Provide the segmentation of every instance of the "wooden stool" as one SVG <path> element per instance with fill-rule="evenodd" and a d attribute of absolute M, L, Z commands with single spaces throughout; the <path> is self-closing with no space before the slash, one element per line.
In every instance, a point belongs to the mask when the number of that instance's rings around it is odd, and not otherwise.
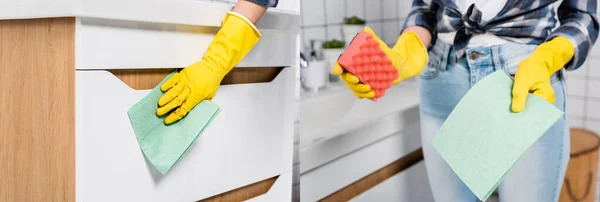
<path fill-rule="evenodd" d="M 570 159 L 567 168 L 566 174 L 560 195 L 559 202 L 593 202 L 595 197 L 598 162 L 598 149 L 600 146 L 600 138 L 595 133 L 583 129 L 571 128 L 570 133 L 571 140 Z"/>

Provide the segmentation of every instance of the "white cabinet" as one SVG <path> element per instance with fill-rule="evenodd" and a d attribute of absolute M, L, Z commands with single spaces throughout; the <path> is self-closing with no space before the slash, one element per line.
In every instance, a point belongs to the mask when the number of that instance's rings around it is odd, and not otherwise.
<path fill-rule="evenodd" d="M 201 58 L 218 29 L 214 24 L 219 22 L 230 7 L 220 3 L 197 3 L 215 8 L 204 8 L 196 10 L 223 11 L 217 15 L 206 16 L 207 25 L 170 23 L 147 21 L 129 21 L 84 17 L 77 18 L 76 34 L 76 201 L 144 201 L 151 202 L 174 201 L 193 201 L 203 199 L 273 177 L 280 176 L 265 197 L 279 202 L 291 200 L 291 180 L 294 133 L 294 100 L 296 85 L 297 42 L 299 19 L 297 15 L 269 10 L 257 26 L 263 36 L 249 54 L 239 63 L 237 68 L 252 67 L 284 67 L 271 82 L 225 85 L 221 86 L 212 101 L 221 107 L 220 113 L 178 163 L 164 177 L 146 161 L 138 145 L 127 115 L 127 110 L 149 92 L 149 90 L 134 90 L 109 71 L 116 69 L 149 69 L 180 68 L 195 62 Z M 99 2 L 88 2 L 84 6 Z"/>
<path fill-rule="evenodd" d="M 421 145 L 419 126 L 418 99 L 418 87 L 416 83 L 408 81 L 389 89 L 386 96 L 376 102 L 356 99 L 344 85 L 335 87 L 313 94 L 306 94 L 299 100 L 300 114 L 299 132 L 300 136 L 300 197 L 302 202 L 318 201 L 410 153 L 418 149 Z"/>
<path fill-rule="evenodd" d="M 351 202 L 369 202 L 373 201 L 384 202 L 434 202 L 433 196 L 431 190 L 427 175 L 424 161 L 423 161 L 387 179 L 381 183 L 352 199 Z"/>
<path fill-rule="evenodd" d="M 256 26 L 264 36 L 224 81 L 212 101 L 220 106 L 221 112 L 176 165 L 163 177 L 145 158 L 139 147 L 127 114 L 128 109 L 147 94 L 171 69 L 184 67 L 200 60 L 217 32 L 227 12 L 231 10 L 230 4 L 193 0 L 107 0 L 38 0 L 22 1 L 0 0 L 0 38 L 10 38 L 0 49 L 2 53 L 11 53 L 0 58 L 1 80 L 15 81 L 11 78 L 22 78 L 23 82 L 10 82 L 19 88 L 0 88 L 0 94 L 15 94 L 15 96 L 1 98 L 1 104 L 19 105 L 5 113 L 16 122 L 2 121 L 18 127 L 0 127 L 5 148 L 0 154 L 5 162 L 0 178 L 16 186 L 0 186 L 0 201 L 51 201 L 116 202 L 144 201 L 148 202 L 195 201 L 210 198 L 251 198 L 255 201 L 291 201 L 295 97 L 298 48 L 299 14 L 270 8 Z M 23 100 L 19 94 L 24 92 L 38 99 Z"/>
<path fill-rule="evenodd" d="M 291 171 L 292 164 L 291 147 L 293 143 L 293 85 L 294 69 L 285 67 L 271 83 L 242 84 L 221 86 L 213 102 L 221 107 L 222 111 L 181 160 L 163 177 L 152 165 L 147 163 L 138 145 L 127 115 L 128 108 L 138 101 L 150 91 L 146 90 L 137 91 L 130 88 L 109 72 L 103 70 L 77 71 L 76 76 L 77 116 L 76 147 L 77 201 L 193 201 L 208 197 Z"/>

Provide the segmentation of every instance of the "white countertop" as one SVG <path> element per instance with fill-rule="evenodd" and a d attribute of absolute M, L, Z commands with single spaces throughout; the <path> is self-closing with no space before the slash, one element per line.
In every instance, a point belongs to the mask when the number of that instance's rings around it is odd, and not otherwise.
<path fill-rule="evenodd" d="M 419 99 L 418 94 L 418 83 L 415 81 L 407 81 L 400 84 L 389 89 L 385 96 L 376 102 L 364 99 L 360 100 L 355 98 L 345 85 L 339 84 L 331 86 L 327 89 L 317 93 L 303 93 L 300 100 L 298 100 L 300 111 L 300 121 L 299 125 L 300 139 L 300 149 L 339 135 L 345 134 L 367 126 L 373 122 L 391 114 L 401 112 L 418 106 Z"/>
<path fill-rule="evenodd" d="M 77 18 L 76 30 L 78 59 L 77 69 L 169 68 L 178 67 L 183 67 L 199 60 L 212 40 L 227 12 L 233 9 L 233 4 L 195 0 L 0 0 L 0 20 L 70 17 Z M 256 25 L 263 36 L 253 49 L 237 66 L 244 67 L 283 66 L 292 66 L 297 64 L 296 59 L 298 55 L 296 45 L 300 27 L 300 16 L 298 12 L 270 7 L 265 14 Z"/>
<path fill-rule="evenodd" d="M 131 21 L 162 23 L 219 27 L 226 13 L 232 9 L 232 5 L 194 0 L 0 0 L 0 20 L 13 19 L 47 18 L 58 17 L 76 17 Z M 268 29 L 292 31 L 297 32 L 299 29 L 299 13 L 273 8 L 268 10 L 264 17 L 256 26 L 260 29 Z"/>

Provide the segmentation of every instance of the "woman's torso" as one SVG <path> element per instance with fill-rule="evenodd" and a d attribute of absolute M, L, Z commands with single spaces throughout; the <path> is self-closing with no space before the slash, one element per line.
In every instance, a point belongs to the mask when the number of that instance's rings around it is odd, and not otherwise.
<path fill-rule="evenodd" d="M 466 13 L 468 8 L 473 4 L 481 11 L 481 21 L 486 22 L 491 20 L 499 14 L 508 2 L 508 0 L 453 0 L 459 12 L 463 15 Z M 505 44 L 509 41 L 489 32 L 486 32 L 482 34 L 474 34 L 470 39 L 466 47 L 487 47 L 497 45 Z M 444 42 L 449 44 L 453 44 L 457 31 L 451 32 L 439 32 L 437 35 L 438 39 Z M 518 42 L 513 39 L 512 42 Z M 437 20 L 443 20 L 442 18 Z"/>

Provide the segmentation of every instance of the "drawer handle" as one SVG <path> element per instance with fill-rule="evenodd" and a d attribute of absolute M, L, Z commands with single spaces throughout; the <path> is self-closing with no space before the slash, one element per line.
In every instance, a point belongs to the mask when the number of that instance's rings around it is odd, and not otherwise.
<path fill-rule="evenodd" d="M 131 88 L 137 90 L 145 90 L 154 88 L 157 85 L 170 73 L 175 69 L 179 70 L 182 68 L 168 68 L 166 69 L 114 69 L 106 70 L 114 75 Z M 221 85 L 259 83 L 271 82 L 277 77 L 284 67 L 245 67 L 243 68 L 233 68 L 224 78 L 221 83 Z"/>
<path fill-rule="evenodd" d="M 279 176 L 276 176 L 257 182 L 223 193 L 198 201 L 199 202 L 207 202 L 228 201 L 245 201 L 250 199 L 264 194 L 268 192 L 273 185 L 277 180 Z"/>

